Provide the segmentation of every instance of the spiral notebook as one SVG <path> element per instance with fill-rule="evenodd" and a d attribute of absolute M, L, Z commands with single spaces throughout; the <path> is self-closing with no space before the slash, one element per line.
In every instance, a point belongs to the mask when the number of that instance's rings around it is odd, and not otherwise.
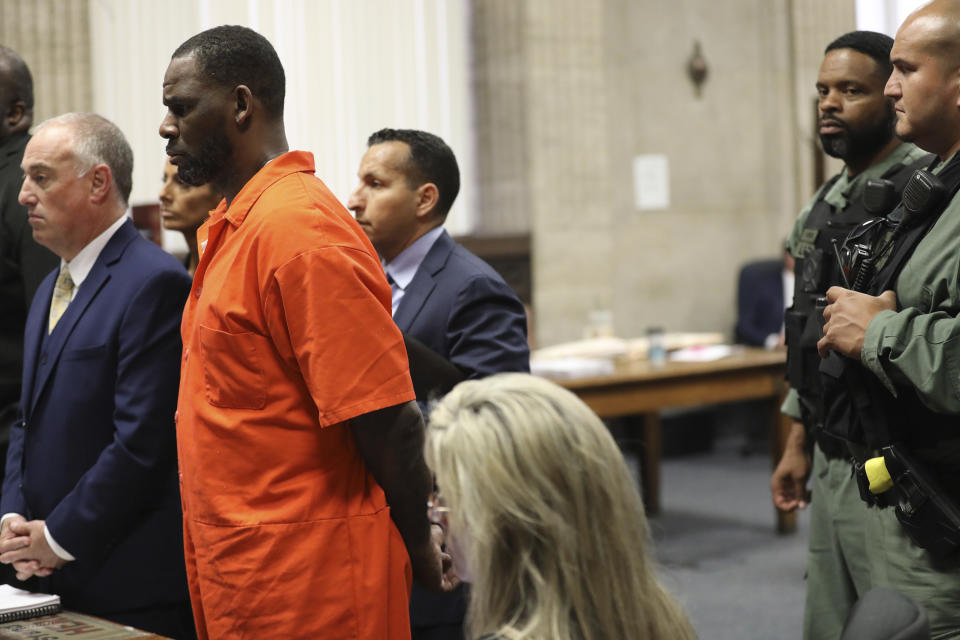
<path fill-rule="evenodd" d="M 31 592 L 16 588 L 3 583 L 0 587 L 0 623 L 10 622 L 23 619 L 55 614 L 61 611 L 61 605 L 59 596 Z"/>

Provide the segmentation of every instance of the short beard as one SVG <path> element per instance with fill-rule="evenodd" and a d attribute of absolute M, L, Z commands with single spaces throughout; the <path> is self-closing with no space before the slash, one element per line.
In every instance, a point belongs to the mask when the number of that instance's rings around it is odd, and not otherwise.
<path fill-rule="evenodd" d="M 186 155 L 179 156 L 179 161 L 177 165 L 179 180 L 191 186 L 200 186 L 213 182 L 226 168 L 228 160 L 233 153 L 232 145 L 226 135 L 220 134 L 212 134 L 203 140 L 196 156 Z"/>
<path fill-rule="evenodd" d="M 894 135 L 897 116 L 891 104 L 882 121 L 875 126 L 859 128 L 847 128 L 839 134 L 820 135 L 821 144 L 825 153 L 833 157 L 839 158 L 848 164 L 852 161 L 869 158 L 885 146 Z"/>
<path fill-rule="evenodd" d="M 823 150 L 829 156 L 846 160 L 849 154 L 850 140 L 849 131 L 846 130 L 840 133 L 826 135 L 820 133 L 820 139 Z"/>

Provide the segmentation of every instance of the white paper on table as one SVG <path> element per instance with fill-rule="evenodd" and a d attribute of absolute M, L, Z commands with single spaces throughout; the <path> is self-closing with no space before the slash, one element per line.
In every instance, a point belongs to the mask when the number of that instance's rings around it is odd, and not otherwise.
<path fill-rule="evenodd" d="M 708 346 L 698 346 L 681 349 L 677 351 L 671 352 L 668 356 L 670 361 L 683 362 L 706 362 L 718 360 L 733 354 L 736 349 L 730 345 L 710 345 Z"/>
<path fill-rule="evenodd" d="M 530 360 L 531 373 L 538 376 L 558 378 L 574 378 L 609 375 L 614 372 L 614 362 L 608 359 L 586 358 L 566 357 L 565 358 L 547 359 L 543 360 L 534 358 Z"/>
<path fill-rule="evenodd" d="M 0 587 L 0 615 L 49 607 L 59 607 L 60 599 L 58 595 L 30 592 L 3 583 Z"/>

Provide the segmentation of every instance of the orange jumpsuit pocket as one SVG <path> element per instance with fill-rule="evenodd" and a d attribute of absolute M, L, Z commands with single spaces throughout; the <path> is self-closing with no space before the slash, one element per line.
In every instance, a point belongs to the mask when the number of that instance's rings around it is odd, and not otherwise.
<path fill-rule="evenodd" d="M 262 336 L 251 332 L 233 333 L 216 330 L 200 325 L 199 334 L 207 400 L 214 406 L 233 409 L 264 409 L 266 402 L 266 391 L 265 378 L 261 364 L 259 350 L 270 348 L 269 342 Z"/>
<path fill-rule="evenodd" d="M 193 586 L 207 615 L 207 634 L 210 638 L 257 639 L 277 638 L 290 639 L 354 640 L 371 637 L 360 632 L 360 611 L 358 607 L 358 592 L 364 585 L 356 581 L 355 553 L 366 553 L 366 549 L 352 549 L 347 518 L 309 522 L 226 527 L 195 522 L 189 523 L 196 556 L 196 582 Z M 381 617 L 381 612 L 363 610 L 363 616 Z"/>

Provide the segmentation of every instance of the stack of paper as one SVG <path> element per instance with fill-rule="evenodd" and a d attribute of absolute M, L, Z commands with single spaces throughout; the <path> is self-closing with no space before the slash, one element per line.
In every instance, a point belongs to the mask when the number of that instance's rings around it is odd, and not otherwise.
<path fill-rule="evenodd" d="M 0 623 L 54 614 L 61 611 L 60 596 L 29 592 L 3 583 L 0 587 Z"/>
<path fill-rule="evenodd" d="M 531 374 L 553 378 L 578 378 L 611 375 L 615 369 L 612 359 L 602 359 L 566 357 L 567 358 L 543 359 L 530 359 Z"/>

